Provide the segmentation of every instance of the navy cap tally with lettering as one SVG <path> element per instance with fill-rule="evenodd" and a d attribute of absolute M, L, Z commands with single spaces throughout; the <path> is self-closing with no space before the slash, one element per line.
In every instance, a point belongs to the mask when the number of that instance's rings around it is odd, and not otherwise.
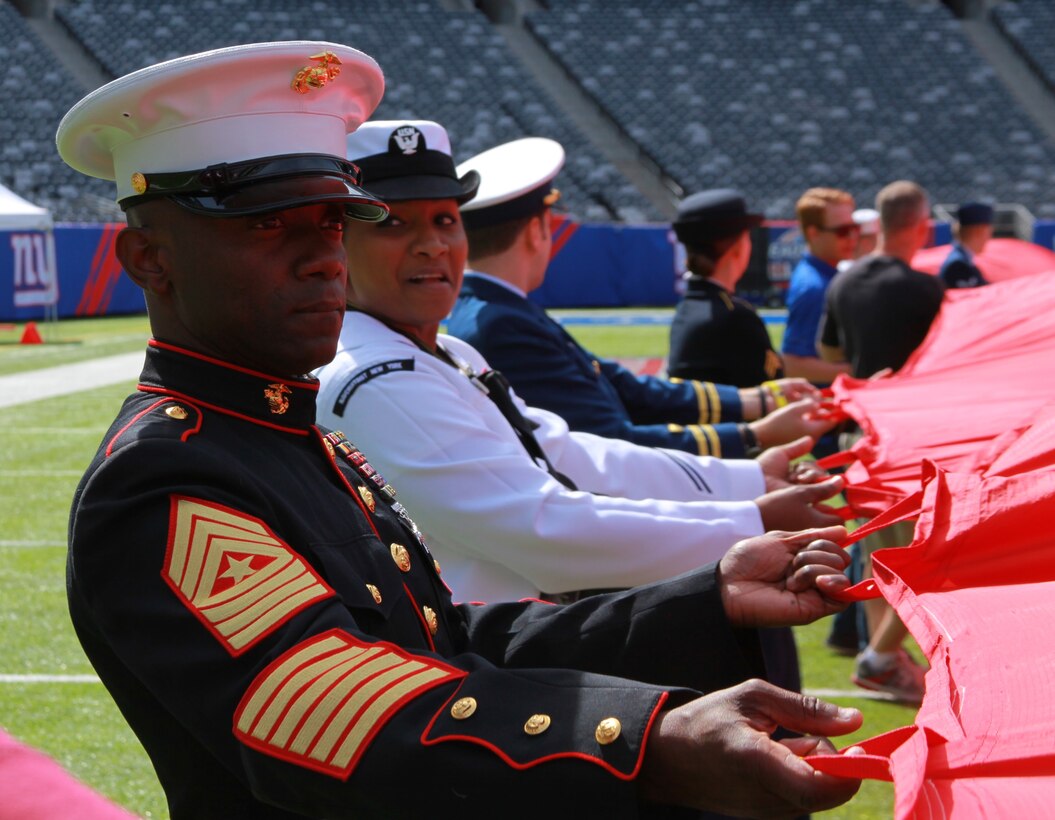
<path fill-rule="evenodd" d="M 685 198 L 678 207 L 673 227 L 676 236 L 683 245 L 691 246 L 735 236 L 743 231 L 761 224 L 765 216 L 748 212 L 743 195 L 735 189 L 715 189 L 696 193 Z"/>
<path fill-rule="evenodd" d="M 371 222 L 385 218 L 388 209 L 377 198 L 359 187 L 359 170 L 345 159 L 345 138 L 370 116 L 380 100 L 385 86 L 381 69 L 370 56 L 344 45 L 315 41 L 292 41 L 241 45 L 192 55 L 153 65 L 112 81 L 83 98 L 64 117 L 55 136 L 60 156 L 73 168 L 89 176 L 116 181 L 118 202 L 125 209 L 150 198 L 165 197 L 192 211 L 209 216 L 241 216 L 324 202 L 342 203 L 350 217 Z"/>
<path fill-rule="evenodd" d="M 994 210 L 992 205 L 982 202 L 967 202 L 960 205 L 957 212 L 957 220 L 961 226 L 976 225 L 987 225 L 992 224 L 994 216 Z"/>
<path fill-rule="evenodd" d="M 476 197 L 460 209 L 467 230 L 490 227 L 533 215 L 554 204 L 561 194 L 551 184 L 565 163 L 565 152 L 560 143 L 547 138 L 529 137 L 512 141 L 487 150 L 458 165 L 458 174 L 477 172 L 480 176 L 480 188 Z"/>
<path fill-rule="evenodd" d="M 410 200 L 453 199 L 463 204 L 476 195 L 480 177 L 476 173 L 459 174 L 455 167 L 449 136 L 444 128 L 436 122 L 421 120 L 370 121 L 347 138 L 346 157 L 362 169 L 363 185 L 386 202 Z"/>

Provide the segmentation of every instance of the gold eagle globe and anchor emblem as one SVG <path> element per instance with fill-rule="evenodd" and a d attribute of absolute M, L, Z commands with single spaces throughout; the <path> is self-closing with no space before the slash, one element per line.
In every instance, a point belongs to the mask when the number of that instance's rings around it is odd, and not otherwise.
<path fill-rule="evenodd" d="M 337 56 L 330 51 L 326 51 L 308 58 L 319 64 L 305 66 L 296 73 L 290 87 L 298 93 L 303 94 L 307 93 L 313 88 L 320 88 L 339 75 L 341 62 Z"/>
<path fill-rule="evenodd" d="M 289 399 L 286 397 L 292 393 L 291 388 L 284 384 L 278 383 L 270 384 L 264 389 L 264 395 L 268 403 L 270 412 L 273 414 L 280 415 L 286 413 L 289 407 Z"/>

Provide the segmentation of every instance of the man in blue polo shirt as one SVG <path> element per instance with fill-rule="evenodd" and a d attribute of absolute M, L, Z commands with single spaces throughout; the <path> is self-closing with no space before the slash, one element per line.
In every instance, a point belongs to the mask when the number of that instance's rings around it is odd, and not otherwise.
<path fill-rule="evenodd" d="M 787 298 L 788 315 L 782 348 L 786 376 L 802 377 L 817 384 L 829 384 L 840 373 L 849 372 L 848 364 L 823 361 L 818 355 L 816 341 L 828 284 L 837 272 L 837 262 L 853 257 L 861 227 L 853 220 L 854 200 L 849 192 L 828 188 L 811 188 L 802 195 L 796 205 L 796 212 L 808 250 L 792 273 Z"/>

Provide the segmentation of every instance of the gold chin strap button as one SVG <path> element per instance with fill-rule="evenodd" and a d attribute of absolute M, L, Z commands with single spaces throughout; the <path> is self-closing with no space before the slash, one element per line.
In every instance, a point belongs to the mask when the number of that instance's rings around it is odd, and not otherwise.
<path fill-rule="evenodd" d="M 397 543 L 390 544 L 390 550 L 393 560 L 399 569 L 405 573 L 409 572 L 411 568 L 410 554 L 406 547 Z"/>
<path fill-rule="evenodd" d="M 179 405 L 171 405 L 164 410 L 165 414 L 171 418 L 178 420 L 185 420 L 188 416 L 186 409 Z"/>
<path fill-rule="evenodd" d="M 609 717 L 600 721 L 595 731 L 595 738 L 600 745 L 607 745 L 613 742 L 620 736 L 621 730 L 621 723 L 617 718 Z"/>
<path fill-rule="evenodd" d="M 551 723 L 551 717 L 545 714 L 534 714 L 526 721 L 523 728 L 525 733 L 529 735 L 537 735 L 546 731 L 549 727 Z"/>
<path fill-rule="evenodd" d="M 463 697 L 455 702 L 452 706 L 450 712 L 451 716 L 457 720 L 463 720 L 472 716 L 475 712 L 477 708 L 477 701 L 472 697 Z"/>
<path fill-rule="evenodd" d="M 437 575 L 441 574 L 441 568 L 440 564 L 438 560 L 434 559 L 434 568 Z"/>
<path fill-rule="evenodd" d="M 434 610 L 427 606 L 423 606 L 423 614 L 431 635 L 436 635 L 439 626 L 438 622 L 438 618 Z"/>
<path fill-rule="evenodd" d="M 371 594 L 376 604 L 382 604 L 382 596 L 377 586 L 367 583 L 366 587 Z"/>

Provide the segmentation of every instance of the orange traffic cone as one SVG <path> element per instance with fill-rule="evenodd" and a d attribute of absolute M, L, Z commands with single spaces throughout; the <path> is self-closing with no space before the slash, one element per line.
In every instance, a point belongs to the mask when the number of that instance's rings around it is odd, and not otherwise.
<path fill-rule="evenodd" d="M 27 323 L 21 338 L 21 344 L 39 344 L 44 342 L 38 330 L 35 322 L 31 321 Z"/>

